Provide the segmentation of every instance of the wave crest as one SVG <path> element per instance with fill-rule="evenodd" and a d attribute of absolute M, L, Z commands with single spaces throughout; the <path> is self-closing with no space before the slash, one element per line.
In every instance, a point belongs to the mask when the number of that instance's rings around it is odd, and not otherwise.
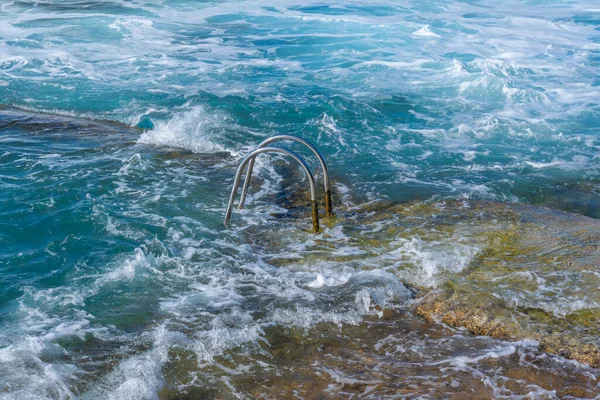
<path fill-rule="evenodd" d="M 175 147 L 186 149 L 196 153 L 205 153 L 230 152 L 226 147 L 219 143 L 224 129 L 224 123 L 225 117 L 218 114 L 206 111 L 203 107 L 197 106 L 187 111 L 177 114 L 169 120 L 164 122 L 157 122 L 154 129 L 144 132 L 138 140 L 138 143 Z"/>

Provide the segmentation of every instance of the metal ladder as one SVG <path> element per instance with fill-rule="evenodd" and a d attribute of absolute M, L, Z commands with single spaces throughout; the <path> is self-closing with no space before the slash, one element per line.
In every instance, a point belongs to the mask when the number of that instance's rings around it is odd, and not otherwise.
<path fill-rule="evenodd" d="M 253 170 L 255 159 L 259 154 L 270 152 L 280 153 L 289 156 L 298 162 L 307 175 L 309 181 L 310 187 L 312 211 L 312 226 L 315 233 L 319 231 L 319 222 L 316 187 L 314 177 L 310 169 L 302 157 L 295 153 L 286 149 L 275 147 L 268 147 L 269 144 L 278 141 L 293 141 L 301 144 L 310 149 L 317 158 L 323 171 L 325 198 L 326 215 L 330 218 L 333 214 L 332 207 L 330 182 L 327 165 L 323 157 L 317 148 L 313 144 L 306 140 L 296 136 L 288 135 L 279 135 L 270 138 L 259 144 L 256 149 L 242 160 L 237 170 L 234 181 L 225 216 L 224 223 L 226 226 L 230 219 L 235 198 L 240 184 L 241 176 L 247 165 L 248 168 L 238 208 L 243 210 L 249 185 Z"/>

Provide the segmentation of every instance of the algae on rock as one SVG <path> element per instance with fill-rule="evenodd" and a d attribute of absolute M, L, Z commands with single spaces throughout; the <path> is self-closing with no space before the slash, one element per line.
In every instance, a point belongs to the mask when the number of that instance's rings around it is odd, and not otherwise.
<path fill-rule="evenodd" d="M 543 350 L 577 360 L 593 366 L 600 366 L 600 351 L 598 344 L 600 329 L 600 270 L 600 221 L 539 206 L 451 200 L 438 202 L 417 202 L 405 204 L 371 203 L 361 207 L 345 208 L 338 204 L 335 223 L 319 235 L 308 235 L 289 226 L 285 233 L 257 229 L 248 231 L 249 240 L 261 247 L 269 263 L 290 269 L 323 274 L 341 274 L 346 270 L 380 269 L 394 274 L 419 297 L 414 302 L 414 311 L 425 319 L 468 328 L 472 333 L 513 340 L 536 339 Z"/>

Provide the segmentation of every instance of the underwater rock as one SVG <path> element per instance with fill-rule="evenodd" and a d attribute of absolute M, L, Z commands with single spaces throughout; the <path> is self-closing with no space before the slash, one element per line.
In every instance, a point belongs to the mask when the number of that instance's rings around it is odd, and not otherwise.
<path fill-rule="evenodd" d="M 377 202 L 351 208 L 337 202 L 335 219 L 331 220 L 321 234 L 307 238 L 307 233 L 288 228 L 283 239 L 282 231 L 265 231 L 258 226 L 247 230 L 249 242 L 266 250 L 265 258 L 269 263 L 294 270 L 313 271 L 324 275 L 348 268 L 355 270 L 381 269 L 393 274 L 413 292 L 412 308 L 416 314 L 428 320 L 465 328 L 475 334 L 510 340 L 536 340 L 543 351 L 579 361 L 594 367 L 600 367 L 600 290 L 600 221 L 583 216 L 532 205 L 456 200 L 450 201 L 395 204 Z M 308 218 L 298 206 L 294 214 L 285 218 Z"/>
<path fill-rule="evenodd" d="M 594 387 L 599 372 L 579 368 L 575 365 L 548 358 L 534 346 L 523 343 L 512 344 L 485 337 L 468 337 L 447 326 L 428 322 L 406 310 L 383 309 L 383 318 L 369 315 L 359 324 L 344 324 L 320 323 L 309 329 L 276 325 L 265 329 L 264 336 L 257 346 L 248 346 L 229 350 L 215 358 L 213 363 L 198 363 L 193 353 L 172 349 L 168 363 L 164 368 L 166 383 L 159 395 L 159 399 L 218 398 L 237 398 L 225 395 L 232 389 L 243 398 L 298 398 L 319 399 L 403 397 L 458 397 L 468 399 L 494 398 L 500 394 L 527 397 L 536 386 L 541 394 L 538 398 L 555 398 L 551 395 L 543 396 L 544 391 L 556 391 L 564 398 L 595 398 Z M 471 371 L 476 368 L 479 372 L 475 375 Z M 494 357 L 499 351 L 503 355 Z"/>
<path fill-rule="evenodd" d="M 503 230 L 489 236 L 489 241 L 465 271 L 452 277 L 419 300 L 414 312 L 430 321 L 439 321 L 454 326 L 461 326 L 476 334 L 511 340 L 535 339 L 543 351 L 579 361 L 594 367 L 600 367 L 600 349 L 598 342 L 600 331 L 600 275 L 596 267 L 600 264 L 600 222 L 594 219 L 540 207 L 518 204 L 493 206 L 496 210 L 504 208 L 511 216 L 509 225 Z"/>

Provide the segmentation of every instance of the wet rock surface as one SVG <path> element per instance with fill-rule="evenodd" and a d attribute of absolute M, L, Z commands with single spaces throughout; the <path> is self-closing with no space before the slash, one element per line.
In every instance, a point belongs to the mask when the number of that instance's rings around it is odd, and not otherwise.
<path fill-rule="evenodd" d="M 429 321 L 465 328 L 475 334 L 510 340 L 537 340 L 541 350 L 595 367 L 600 366 L 600 271 L 600 221 L 583 216 L 532 205 L 469 201 L 419 202 L 397 205 L 380 202 L 352 208 L 346 207 L 338 201 L 335 220 L 326 220 L 327 230 L 296 252 L 292 252 L 279 238 L 249 231 L 249 241 L 269 249 L 271 263 L 289 268 L 312 266 L 310 270 L 324 270 L 333 264 L 362 269 L 381 268 L 396 275 L 413 292 L 412 311 Z"/>
<path fill-rule="evenodd" d="M 483 336 L 475 337 L 465 330 L 428 322 L 414 315 L 411 311 L 397 308 L 380 310 L 379 315 L 366 318 L 362 323 L 355 325 L 320 324 L 308 330 L 277 326 L 265 330 L 265 339 L 256 349 L 238 348 L 214 359 L 214 363 L 198 365 L 193 353 L 182 353 L 173 357 L 165 369 L 167 383 L 160 395 L 161 399 L 212 398 L 303 398 L 308 399 L 379 398 L 456 397 L 468 399 L 495 398 L 506 396 L 528 396 L 541 399 L 595 398 L 598 388 L 599 371 L 587 369 L 558 357 L 551 357 L 540 351 L 535 342 L 508 342 Z M 183 389 L 175 382 L 190 382 L 190 386 Z"/>
<path fill-rule="evenodd" d="M 593 219 L 540 207 L 521 205 L 504 206 L 511 216 L 509 225 L 497 235 L 492 235 L 487 246 L 482 249 L 465 272 L 451 278 L 443 285 L 429 293 L 422 299 L 416 309 L 416 313 L 431 321 L 439 321 L 455 326 L 462 326 L 474 333 L 515 340 L 527 338 L 539 341 L 541 349 L 552 354 L 557 354 L 596 367 L 600 366 L 600 351 L 598 340 L 600 331 L 599 308 L 600 294 L 598 290 L 600 278 L 597 267 L 600 263 L 599 243 L 600 239 L 599 222 Z"/>

